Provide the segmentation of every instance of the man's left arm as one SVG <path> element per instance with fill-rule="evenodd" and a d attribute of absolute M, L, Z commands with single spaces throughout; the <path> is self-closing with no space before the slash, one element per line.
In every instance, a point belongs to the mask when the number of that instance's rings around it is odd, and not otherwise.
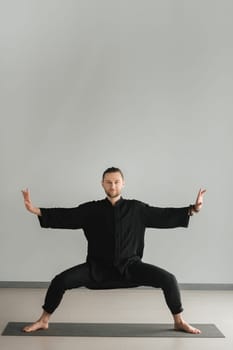
<path fill-rule="evenodd" d="M 200 189 L 198 193 L 197 198 L 195 204 L 186 207 L 178 208 L 164 208 L 154 207 L 147 205 L 143 205 L 143 219 L 145 227 L 156 228 L 167 228 L 186 227 L 188 226 L 190 217 L 195 213 L 197 213 L 200 211 L 203 204 L 203 197 L 206 191 L 201 189 Z"/>

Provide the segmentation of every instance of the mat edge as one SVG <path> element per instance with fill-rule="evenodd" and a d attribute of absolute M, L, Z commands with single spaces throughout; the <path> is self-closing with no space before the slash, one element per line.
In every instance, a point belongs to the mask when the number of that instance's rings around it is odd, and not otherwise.
<path fill-rule="evenodd" d="M 1 336 L 36 336 L 59 337 L 84 337 L 82 336 L 92 337 L 138 337 L 135 335 L 96 335 L 84 335 L 80 334 L 76 335 L 68 334 L 57 334 L 57 332 L 53 333 L 54 330 L 52 330 L 52 334 L 46 334 L 46 332 L 42 334 L 36 333 L 24 333 L 18 334 L 19 328 L 14 335 L 11 332 L 7 333 L 8 328 L 11 326 L 16 326 L 18 325 L 20 329 L 24 326 L 31 323 L 29 322 L 23 322 L 9 321 L 1 333 Z M 114 322 L 116 323 L 99 322 L 95 323 L 91 322 L 51 322 L 51 325 L 74 325 L 88 325 L 97 326 L 99 325 L 104 326 L 130 325 L 134 326 L 135 325 L 145 326 L 146 325 L 150 326 L 155 325 L 160 325 L 164 326 L 165 325 L 168 329 L 169 333 L 173 327 L 173 323 L 124 323 Z M 214 327 L 218 334 L 211 336 L 197 336 L 197 338 L 207 339 L 224 339 L 225 336 L 214 323 L 191 323 L 195 327 L 199 327 L 200 329 L 207 326 Z M 174 338 L 186 338 L 195 337 L 194 334 L 183 333 L 185 334 L 175 335 Z M 169 338 L 173 336 L 169 335 L 158 335 L 157 337 Z M 139 337 L 147 338 L 148 336 L 145 336 L 139 335 Z M 157 336 L 149 336 L 150 337 L 155 337 Z"/>
<path fill-rule="evenodd" d="M 233 284 L 229 283 L 180 283 L 179 286 L 181 290 L 206 290 L 215 291 L 219 290 L 224 291 L 233 290 Z M 40 281 L 0 281 L 0 288 L 5 288 L 32 289 L 45 289 L 49 287 L 50 282 Z M 143 287 L 138 287 L 132 289 L 153 289 L 153 287 L 145 287 L 141 286 Z M 80 287 L 83 288 L 85 287 Z"/>

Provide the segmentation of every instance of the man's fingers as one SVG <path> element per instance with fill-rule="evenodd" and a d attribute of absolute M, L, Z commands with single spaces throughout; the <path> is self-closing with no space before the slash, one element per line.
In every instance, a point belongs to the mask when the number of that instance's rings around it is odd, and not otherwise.
<path fill-rule="evenodd" d="M 199 194 L 203 194 L 208 190 L 204 189 L 200 189 L 199 192 Z"/>
<path fill-rule="evenodd" d="M 206 190 L 207 189 L 200 189 L 198 193 L 197 200 L 198 201 L 200 197 L 201 197 L 205 194 Z"/>
<path fill-rule="evenodd" d="M 26 188 L 26 189 L 21 191 L 23 195 L 25 203 L 27 201 L 28 202 L 32 201 L 30 199 L 30 193 L 28 188 Z"/>
<path fill-rule="evenodd" d="M 206 189 L 200 189 L 197 196 L 195 204 L 196 211 L 199 211 L 201 208 L 203 204 L 203 196 L 206 191 Z"/>

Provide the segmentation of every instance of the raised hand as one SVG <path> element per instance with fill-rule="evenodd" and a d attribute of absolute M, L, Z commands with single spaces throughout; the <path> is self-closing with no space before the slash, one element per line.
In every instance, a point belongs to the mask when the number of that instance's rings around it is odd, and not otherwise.
<path fill-rule="evenodd" d="M 206 192 L 206 190 L 204 189 L 200 189 L 198 193 L 194 207 L 194 209 L 196 212 L 200 211 L 201 208 L 203 204 L 203 199 L 204 195 Z"/>
<path fill-rule="evenodd" d="M 32 213 L 40 216 L 41 214 L 41 212 L 39 208 L 33 206 L 32 202 L 31 201 L 29 189 L 28 188 L 26 189 L 21 191 L 23 195 L 24 201 L 25 206 L 28 211 Z"/>

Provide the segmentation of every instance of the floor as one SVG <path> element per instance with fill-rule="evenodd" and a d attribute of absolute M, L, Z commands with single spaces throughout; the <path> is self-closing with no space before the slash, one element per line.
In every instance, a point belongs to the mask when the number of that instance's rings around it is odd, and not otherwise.
<path fill-rule="evenodd" d="M 92 349 L 99 350 L 125 350 L 134 349 L 146 350 L 157 349 L 166 350 L 170 349 L 179 350 L 233 349 L 233 291 L 194 291 L 182 290 L 182 297 L 185 310 L 184 317 L 189 323 L 214 323 L 225 336 L 225 338 L 200 339 L 190 338 L 98 338 L 38 337 L 16 337 L 0 336 L 0 350 L 16 350 L 66 350 L 77 349 L 88 350 Z M 172 321 L 160 290 L 146 289 L 124 289 L 99 291 L 87 290 L 83 288 L 67 292 L 62 303 L 54 315 L 51 321 L 58 322 L 91 322 L 168 323 Z M 0 293 L 0 334 L 8 322 L 12 321 L 19 322 L 30 322 L 36 320 L 40 314 L 45 291 L 44 289 L 21 289 L 1 288 Z"/>

